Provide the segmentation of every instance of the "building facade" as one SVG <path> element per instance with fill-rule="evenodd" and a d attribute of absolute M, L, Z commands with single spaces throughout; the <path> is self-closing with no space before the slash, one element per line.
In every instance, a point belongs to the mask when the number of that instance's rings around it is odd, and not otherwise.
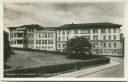
<path fill-rule="evenodd" d="M 92 45 L 92 52 L 93 54 L 104 55 L 118 55 L 118 56 L 122 55 L 122 44 L 120 38 L 120 25 L 109 23 L 90 23 L 88 24 L 70 24 L 64 25 L 60 27 L 57 28 L 57 50 L 59 51 L 63 51 L 66 46 L 66 42 L 71 38 L 78 36 L 85 36 L 89 41 L 90 39 L 90 41 Z"/>
<path fill-rule="evenodd" d="M 46 30 L 35 31 L 34 36 L 34 49 L 45 50 L 56 51 L 56 36 L 55 31 L 51 30 L 50 30 L 44 29 Z"/>
<path fill-rule="evenodd" d="M 63 51 L 66 46 L 66 42 L 70 40 L 72 38 L 83 36 L 85 37 L 91 42 L 92 46 L 92 52 L 93 54 L 104 55 L 112 55 L 121 56 L 123 51 L 122 50 L 122 43 L 120 35 L 120 29 L 121 25 L 111 23 L 105 22 L 107 23 L 94 23 L 76 24 L 68 24 L 57 27 L 56 27 L 49 29 L 40 27 L 42 26 L 37 25 L 33 26 L 33 25 L 26 28 L 22 26 L 23 27 L 14 28 L 10 28 L 10 39 L 11 47 L 17 47 L 28 48 L 44 50 L 59 51 Z"/>
<path fill-rule="evenodd" d="M 42 27 L 38 25 L 22 25 L 24 26 L 14 27 L 9 27 L 10 33 L 9 32 L 10 39 L 9 37 L 10 42 L 10 46 L 12 47 L 27 48 L 33 48 L 34 46 L 34 31 L 42 29 Z"/>

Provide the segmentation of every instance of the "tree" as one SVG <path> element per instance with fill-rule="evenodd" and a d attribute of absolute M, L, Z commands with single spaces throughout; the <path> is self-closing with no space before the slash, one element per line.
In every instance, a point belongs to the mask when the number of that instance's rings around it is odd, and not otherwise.
<path fill-rule="evenodd" d="M 91 55 L 91 44 L 88 40 L 88 39 L 83 36 L 80 37 L 72 38 L 66 43 L 65 53 L 66 51 L 70 57 L 75 57 L 79 58 L 84 57 L 88 55 Z"/>

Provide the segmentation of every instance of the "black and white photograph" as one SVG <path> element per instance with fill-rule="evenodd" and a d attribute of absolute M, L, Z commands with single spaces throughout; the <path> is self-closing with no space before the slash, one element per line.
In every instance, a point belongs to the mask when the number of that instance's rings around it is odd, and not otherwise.
<path fill-rule="evenodd" d="M 124 47 L 124 42 L 125 40 L 123 23 L 124 25 L 124 3 L 122 2 L 118 3 L 110 2 L 109 3 L 105 2 L 98 2 L 88 3 L 90 2 L 78 3 L 69 2 L 59 3 L 54 2 L 52 3 L 46 3 L 40 2 L 42 3 L 4 3 L 4 30 L 3 34 L 4 40 L 3 39 L 4 45 L 4 78 L 124 78 L 124 56 L 125 58 L 124 52 L 125 48 Z"/>

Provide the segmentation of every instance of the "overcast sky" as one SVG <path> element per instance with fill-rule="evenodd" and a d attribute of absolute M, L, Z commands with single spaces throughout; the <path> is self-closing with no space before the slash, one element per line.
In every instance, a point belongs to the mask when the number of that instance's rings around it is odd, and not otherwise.
<path fill-rule="evenodd" d="M 65 24 L 78 23 L 87 23 L 104 22 L 108 22 L 120 24 L 123 24 L 123 4 L 119 3 L 7 3 L 5 4 L 4 5 L 4 23 L 5 27 L 12 26 L 17 26 L 29 24 L 39 24 L 42 26 L 46 27 L 50 27 L 59 26 Z"/>

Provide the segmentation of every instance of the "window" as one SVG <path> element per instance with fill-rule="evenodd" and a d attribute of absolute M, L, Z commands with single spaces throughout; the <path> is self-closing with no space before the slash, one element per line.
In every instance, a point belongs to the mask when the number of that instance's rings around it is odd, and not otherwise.
<path fill-rule="evenodd" d="M 41 44 L 41 40 L 39 40 L 39 44 Z"/>
<path fill-rule="evenodd" d="M 61 33 L 60 29 L 59 31 L 58 29 L 58 35 L 62 34 Z"/>
<path fill-rule="evenodd" d="M 58 37 L 58 41 L 61 41 L 61 37 Z"/>
<path fill-rule="evenodd" d="M 109 34 L 108 39 L 111 40 L 111 35 L 110 36 Z"/>
<path fill-rule="evenodd" d="M 82 29 L 81 32 L 81 34 L 89 34 L 90 32 L 90 30 L 88 29 Z"/>
<path fill-rule="evenodd" d="M 40 43 L 38 41 L 38 40 L 36 40 L 36 44 Z"/>
<path fill-rule="evenodd" d="M 63 36 L 62 39 L 62 41 L 65 41 L 65 36 Z"/>
<path fill-rule="evenodd" d="M 74 34 L 78 34 L 78 30 L 74 30 Z"/>
<path fill-rule="evenodd" d="M 14 41 L 14 44 L 16 44 L 16 41 Z"/>
<path fill-rule="evenodd" d="M 116 47 L 116 43 L 114 43 L 114 47 Z"/>
<path fill-rule="evenodd" d="M 93 35 L 93 40 L 98 40 L 98 35 Z"/>
<path fill-rule="evenodd" d="M 53 33 L 51 33 L 51 38 L 53 38 Z"/>
<path fill-rule="evenodd" d="M 106 40 L 106 35 L 104 35 L 103 38 L 103 40 Z"/>
<path fill-rule="evenodd" d="M 114 40 L 116 40 L 116 35 L 113 35 Z"/>
<path fill-rule="evenodd" d="M 98 47 L 98 43 L 93 43 L 93 47 Z"/>
<path fill-rule="evenodd" d="M 47 44 L 47 40 L 44 40 L 44 44 Z"/>
<path fill-rule="evenodd" d="M 111 43 L 109 43 L 109 47 L 111 47 Z"/>
<path fill-rule="evenodd" d="M 51 40 L 51 44 L 53 44 L 53 40 Z"/>
<path fill-rule="evenodd" d="M 65 35 L 65 31 L 63 29 L 63 35 Z"/>
<path fill-rule="evenodd" d="M 17 40 L 17 44 L 23 44 L 23 40 Z"/>
<path fill-rule="evenodd" d="M 69 36 L 67 36 L 67 42 L 69 40 Z"/>
<path fill-rule="evenodd" d="M 58 45 L 58 48 L 61 48 L 60 42 Z"/>
<path fill-rule="evenodd" d="M 45 42 L 46 41 L 42 40 L 42 44 L 45 44 Z"/>
<path fill-rule="evenodd" d="M 50 40 L 48 40 L 48 44 L 51 44 Z"/>
<path fill-rule="evenodd" d="M 45 38 L 47 38 L 47 33 L 45 33 Z"/>
<path fill-rule="evenodd" d="M 42 46 L 42 50 L 44 47 L 45 46 Z"/>
<path fill-rule="evenodd" d="M 48 33 L 48 38 L 50 38 L 50 33 Z"/>
<path fill-rule="evenodd" d="M 63 42 L 63 47 L 64 49 L 65 45 Z"/>
<path fill-rule="evenodd" d="M 108 29 L 108 33 L 111 33 L 111 29 Z"/>
<path fill-rule="evenodd" d="M 116 29 L 113 29 L 113 33 L 116 33 Z"/>
<path fill-rule="evenodd" d="M 106 29 L 101 29 L 101 33 L 106 33 Z"/>
<path fill-rule="evenodd" d="M 103 47 L 106 47 L 106 43 L 103 43 Z"/>
<path fill-rule="evenodd" d="M 18 32 L 17 37 L 21 38 L 19 37 L 23 37 L 23 33 L 19 33 Z"/>
<path fill-rule="evenodd" d="M 41 34 L 39 32 L 39 38 L 41 38 Z"/>
<path fill-rule="evenodd" d="M 70 33 L 68 29 L 67 31 L 67 35 L 71 34 Z"/>
<path fill-rule="evenodd" d="M 98 29 L 93 29 L 93 33 L 98 33 Z"/>

